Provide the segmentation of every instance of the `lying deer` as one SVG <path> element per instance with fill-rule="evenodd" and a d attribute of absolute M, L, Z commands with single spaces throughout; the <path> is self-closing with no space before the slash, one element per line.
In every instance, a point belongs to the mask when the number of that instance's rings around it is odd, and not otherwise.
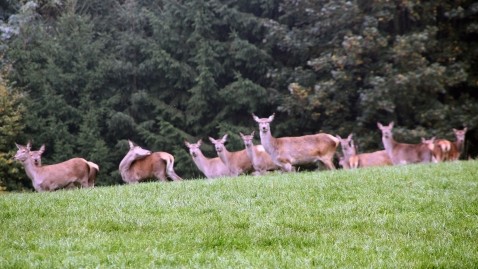
<path fill-rule="evenodd" d="M 42 155 L 45 151 L 45 145 L 43 144 L 38 151 L 30 151 L 30 154 L 33 160 L 33 161 L 36 166 L 42 166 L 42 162 L 41 161 Z M 96 164 L 89 162 L 94 169 L 92 169 L 88 180 L 88 184 L 90 187 L 94 187 L 96 179 L 97 173 L 99 171 L 99 167 Z M 78 187 L 74 184 L 69 185 L 71 186 L 67 186 L 64 188 L 73 188 Z"/>
<path fill-rule="evenodd" d="M 156 178 L 162 181 L 166 181 L 168 177 L 175 181 L 183 180 L 174 172 L 174 157 L 170 154 L 166 152 L 152 152 L 141 147 L 128 140 L 130 149 L 120 163 L 119 168 L 120 173 L 124 182 L 131 184 L 140 182 L 150 178 Z"/>
<path fill-rule="evenodd" d="M 387 126 L 383 126 L 381 123 L 377 122 L 377 127 L 381 130 L 382 134 L 382 140 L 385 150 L 390 158 L 394 165 L 402 164 L 419 163 L 428 163 L 432 161 L 432 150 L 430 145 L 425 143 L 417 144 L 409 144 L 396 142 L 393 137 L 392 131 L 394 123 L 392 122 Z"/>
<path fill-rule="evenodd" d="M 94 172 L 95 176 L 99 170 L 99 166 L 82 158 L 74 158 L 61 163 L 50 165 L 36 166 L 31 154 L 31 147 L 30 143 L 26 146 L 16 144 L 18 149 L 14 159 L 21 162 L 23 164 L 28 177 L 32 180 L 33 187 L 39 192 L 57 190 L 69 186 L 77 184 L 81 185 L 83 187 L 92 187 L 89 182 L 89 180 Z"/>
<path fill-rule="evenodd" d="M 254 174 L 257 175 L 265 174 L 268 170 L 269 171 L 280 169 L 280 167 L 275 164 L 272 160 L 269 154 L 267 153 L 262 145 L 253 145 L 254 132 L 255 134 L 254 130 L 250 135 L 246 135 L 239 133 L 244 143 L 246 152 L 248 156 L 252 163 L 253 167 L 255 171 Z"/>
<path fill-rule="evenodd" d="M 274 118 L 274 114 L 267 118 L 259 118 L 253 114 L 253 119 L 258 123 L 260 132 L 261 143 L 267 152 L 271 157 L 274 163 L 280 167 L 285 171 L 293 171 L 293 165 L 298 165 L 322 162 L 329 169 L 335 169 L 333 162 L 333 158 L 339 143 L 338 139 L 331 135 L 330 134 L 322 133 L 297 137 L 286 137 L 276 138 L 271 135 L 270 124 Z"/>
<path fill-rule="evenodd" d="M 205 157 L 200 149 L 202 142 L 201 138 L 200 140 L 193 144 L 186 141 L 184 143 L 188 148 L 191 156 L 194 162 L 200 171 L 209 179 L 228 176 L 231 176 L 229 169 L 222 161 L 219 157 L 209 158 Z"/>
<path fill-rule="evenodd" d="M 340 142 L 343 154 L 343 163 L 342 165 L 344 169 L 353 169 L 361 167 L 384 166 L 393 165 L 386 151 L 385 150 L 377 151 L 369 153 L 356 154 L 356 147 L 352 138 L 352 133 L 346 139 L 342 139 L 339 135 L 336 136 Z"/>
<path fill-rule="evenodd" d="M 220 139 L 216 139 L 209 137 L 209 139 L 214 146 L 218 156 L 225 165 L 229 168 L 231 175 L 236 176 L 245 173 L 252 172 L 253 168 L 251 161 L 247 155 L 246 150 L 242 150 L 233 152 L 228 151 L 224 145 L 227 140 L 228 135 L 226 134 Z"/>

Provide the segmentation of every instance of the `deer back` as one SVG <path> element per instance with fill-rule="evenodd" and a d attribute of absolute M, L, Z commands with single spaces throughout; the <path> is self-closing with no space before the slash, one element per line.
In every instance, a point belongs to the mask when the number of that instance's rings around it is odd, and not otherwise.
<path fill-rule="evenodd" d="M 427 163 L 432 161 L 432 153 L 428 145 L 422 143 L 420 144 L 414 144 L 396 143 L 392 150 L 392 154 L 391 159 L 394 164 L 399 164 L 422 163 Z"/>
<path fill-rule="evenodd" d="M 284 158 L 292 160 L 292 164 L 302 164 L 316 162 L 321 156 L 330 155 L 334 156 L 339 141 L 334 137 L 328 134 L 322 133 L 318 134 L 301 136 L 299 137 L 286 137 L 276 138 L 275 148 L 271 155 L 272 158 Z"/>
<path fill-rule="evenodd" d="M 150 155 L 140 159 L 136 160 L 131 164 L 130 169 L 136 176 L 139 181 L 149 178 L 157 177 L 159 175 L 166 177 L 166 162 L 161 157 L 166 153 L 160 152 L 154 152 Z"/>
<path fill-rule="evenodd" d="M 369 153 L 363 153 L 355 155 L 357 160 L 356 161 L 355 167 L 364 167 L 381 166 L 385 166 L 392 165 L 392 162 L 387 153 L 385 150 L 380 150 L 382 151 L 377 151 Z"/>
<path fill-rule="evenodd" d="M 36 166 L 32 159 L 30 164 L 34 170 L 34 181 L 37 181 L 38 186 L 43 190 L 50 191 L 62 188 L 74 183 L 77 183 L 85 187 L 89 186 L 88 182 L 90 175 L 90 169 L 92 169 L 84 158 L 74 158 L 60 163 L 49 165 L 45 165 L 40 167 Z"/>

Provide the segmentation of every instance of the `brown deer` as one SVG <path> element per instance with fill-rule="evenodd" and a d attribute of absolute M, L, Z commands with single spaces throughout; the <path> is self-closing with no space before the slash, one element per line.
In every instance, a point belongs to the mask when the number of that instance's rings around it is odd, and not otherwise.
<path fill-rule="evenodd" d="M 393 137 L 392 131 L 394 124 L 392 121 L 388 126 L 383 126 L 381 123 L 377 122 L 377 127 L 381 130 L 382 134 L 382 140 L 385 150 L 390 158 L 394 165 L 416 163 L 428 163 L 432 161 L 432 153 L 430 147 L 430 145 L 422 143 L 420 144 L 409 144 L 396 142 Z"/>
<path fill-rule="evenodd" d="M 253 175 L 259 175 L 264 174 L 268 171 L 277 170 L 281 168 L 273 162 L 269 154 L 267 153 L 262 145 L 253 145 L 254 132 L 255 134 L 254 130 L 250 135 L 246 135 L 239 133 L 244 143 L 246 152 L 248 156 L 251 161 L 255 171 Z"/>
<path fill-rule="evenodd" d="M 43 144 L 38 151 L 30 151 L 30 154 L 32 158 L 35 165 L 38 166 L 42 166 L 42 160 L 41 162 L 42 155 L 45 151 L 45 145 Z M 97 173 L 99 172 L 99 168 L 96 164 L 89 162 L 88 163 L 95 169 L 90 169 L 90 174 L 88 182 L 89 186 L 92 187 L 95 185 Z M 75 183 L 70 185 L 64 188 L 72 188 L 76 187 Z"/>
<path fill-rule="evenodd" d="M 452 141 L 451 144 L 450 150 L 448 154 L 448 160 L 454 161 L 459 160 L 460 156 L 463 151 L 465 142 L 465 138 L 467 130 L 467 126 L 465 128 L 461 130 L 455 129 L 453 127 L 454 136 L 455 134 L 456 139 L 453 143 Z"/>
<path fill-rule="evenodd" d="M 187 147 L 192 158 L 194 162 L 200 171 L 209 179 L 221 177 L 231 176 L 229 169 L 222 161 L 219 157 L 209 158 L 205 157 L 200 148 L 202 144 L 201 138 L 197 143 L 190 143 L 186 141 L 184 142 Z"/>
<path fill-rule="evenodd" d="M 242 150 L 233 152 L 228 151 L 224 144 L 226 143 L 228 136 L 226 133 L 221 139 L 216 139 L 209 137 L 209 139 L 214 146 L 218 156 L 221 160 L 228 168 L 233 176 L 237 176 L 241 174 L 252 172 L 253 168 L 252 163 L 247 154 L 246 150 Z"/>
<path fill-rule="evenodd" d="M 434 143 L 434 147 L 432 151 L 432 157 L 436 162 L 440 162 L 449 160 L 449 157 L 450 151 L 453 145 L 451 144 L 453 143 L 448 140 L 444 139 L 436 139 Z"/>
<path fill-rule="evenodd" d="M 271 157 L 274 163 L 280 167 L 285 171 L 293 171 L 293 165 L 298 165 L 322 162 L 328 169 L 335 169 L 333 162 L 333 158 L 339 143 L 338 139 L 329 134 L 323 133 L 294 137 L 284 137 L 276 138 L 271 135 L 270 124 L 273 120 L 275 115 L 274 114 L 266 118 L 259 118 L 253 114 L 253 119 L 258 123 L 260 132 L 261 143 L 267 152 Z"/>
<path fill-rule="evenodd" d="M 130 149 L 120 163 L 119 168 L 123 181 L 129 184 L 136 183 L 152 178 L 156 178 L 162 181 L 166 181 L 168 177 L 175 181 L 179 181 L 183 179 L 177 175 L 174 170 L 174 157 L 170 154 L 166 152 L 152 152 L 141 147 L 128 140 L 128 142 Z"/>
<path fill-rule="evenodd" d="M 84 187 L 93 187 L 89 182 L 92 170 L 96 170 L 95 173 L 100 170 L 97 165 L 82 158 L 73 158 L 61 163 L 50 165 L 36 166 L 31 154 L 31 145 L 27 143 L 27 146 L 16 144 L 18 149 L 14 159 L 22 163 L 28 176 L 32 181 L 33 186 L 37 192 L 52 191 L 78 184 Z"/>
<path fill-rule="evenodd" d="M 363 167 L 382 166 L 393 165 L 386 151 L 382 150 L 369 153 L 356 154 L 356 147 L 352 138 L 354 136 L 351 134 L 346 138 L 344 139 L 337 135 L 337 139 L 339 139 L 341 146 L 343 154 L 343 161 L 342 165 L 344 169 L 353 169 Z"/>

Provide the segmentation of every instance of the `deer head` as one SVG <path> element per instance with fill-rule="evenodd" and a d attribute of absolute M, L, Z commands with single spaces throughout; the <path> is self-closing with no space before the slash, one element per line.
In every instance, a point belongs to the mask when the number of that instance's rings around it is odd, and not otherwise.
<path fill-rule="evenodd" d="M 14 157 L 14 159 L 21 162 L 25 162 L 30 156 L 30 151 L 31 145 L 29 141 L 28 144 L 26 146 L 20 145 L 16 143 L 15 144 L 18 149 Z"/>
<path fill-rule="evenodd" d="M 215 148 L 215 150 L 219 153 L 225 150 L 225 149 L 224 145 L 227 140 L 228 135 L 226 133 L 222 138 L 217 140 L 213 138 L 209 137 L 209 140 L 214 144 Z"/>
<path fill-rule="evenodd" d="M 427 146 L 430 151 L 433 151 L 435 147 L 435 141 L 436 137 L 433 137 L 429 139 L 426 139 L 422 137 L 421 140 L 422 144 L 428 145 Z"/>
<path fill-rule="evenodd" d="M 352 140 L 353 134 L 350 134 L 347 138 L 343 139 L 338 135 L 336 135 L 336 138 L 339 139 L 343 153 L 349 156 L 357 154 L 356 153 L 356 148 L 353 139 Z"/>
<path fill-rule="evenodd" d="M 200 147 L 202 143 L 202 139 L 201 139 L 196 142 L 198 143 L 190 143 L 186 141 L 184 141 L 185 145 L 188 147 L 190 155 L 194 158 L 196 158 L 198 155 L 199 157 Z"/>
<path fill-rule="evenodd" d="M 253 145 L 253 139 L 255 131 L 254 133 L 254 131 L 249 135 L 245 135 L 241 133 L 240 134 L 240 135 L 243 141 L 246 148 L 251 148 Z"/>
<path fill-rule="evenodd" d="M 388 126 L 385 126 L 378 122 L 377 123 L 378 128 L 382 131 L 382 134 L 383 138 L 388 139 L 394 138 L 393 137 L 392 131 L 394 124 L 393 120 L 392 122 L 390 122 Z"/>
<path fill-rule="evenodd" d="M 134 144 L 132 141 L 128 140 L 128 141 L 130 148 L 128 154 L 131 154 L 134 160 L 135 159 L 140 159 L 148 156 L 151 155 L 151 151 L 144 149 L 139 146 Z"/>
<path fill-rule="evenodd" d="M 35 165 L 37 166 L 41 166 L 41 159 L 43 152 L 44 154 L 45 149 L 45 145 L 43 144 L 40 148 L 39 150 L 35 151 L 30 151 L 30 154 L 32 158 Z"/>
<path fill-rule="evenodd" d="M 266 133 L 270 131 L 270 124 L 273 120 L 275 116 L 275 113 L 273 114 L 267 118 L 258 118 L 256 115 L 252 114 L 253 115 L 253 119 L 259 124 L 259 130 L 264 133 Z"/>
<path fill-rule="evenodd" d="M 465 136 L 467 131 L 467 127 L 466 127 L 462 130 L 458 130 L 453 128 L 453 131 L 456 137 L 456 140 L 460 142 L 464 142 L 465 140 Z"/>

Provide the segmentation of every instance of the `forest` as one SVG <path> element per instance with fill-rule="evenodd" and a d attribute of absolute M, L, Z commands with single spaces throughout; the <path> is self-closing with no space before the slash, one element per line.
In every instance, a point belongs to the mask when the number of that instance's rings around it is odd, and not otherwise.
<path fill-rule="evenodd" d="M 24 144 L 31 140 L 34 150 L 45 144 L 43 164 L 52 164 L 80 156 L 100 165 L 97 186 L 123 184 L 117 167 L 128 150 L 129 139 L 147 150 L 168 152 L 175 156 L 175 171 L 185 179 L 204 178 L 191 160 L 185 142 L 204 141 L 202 148 L 206 156 L 217 156 L 207 137 L 219 138 L 228 133 L 227 148 L 231 151 L 244 149 L 239 132 L 249 134 L 258 128 L 251 113 L 263 117 L 277 115 L 271 127 L 273 136 L 296 136 L 321 132 L 344 136 L 353 133 L 360 152 L 382 149 L 381 135 L 376 122 L 395 122 L 394 134 L 397 140 L 418 144 L 421 137 L 436 137 L 454 140 L 452 128 L 468 127 L 463 159 L 477 158 L 478 147 L 478 1 L 363 0 L 253 0 L 243 1 L 221 0 L 35 0 L 0 0 L 0 190 L 32 190 L 31 182 L 20 164 L 11 159 L 16 150 L 15 143 Z M 257 133 L 255 143 L 260 143 Z"/>

